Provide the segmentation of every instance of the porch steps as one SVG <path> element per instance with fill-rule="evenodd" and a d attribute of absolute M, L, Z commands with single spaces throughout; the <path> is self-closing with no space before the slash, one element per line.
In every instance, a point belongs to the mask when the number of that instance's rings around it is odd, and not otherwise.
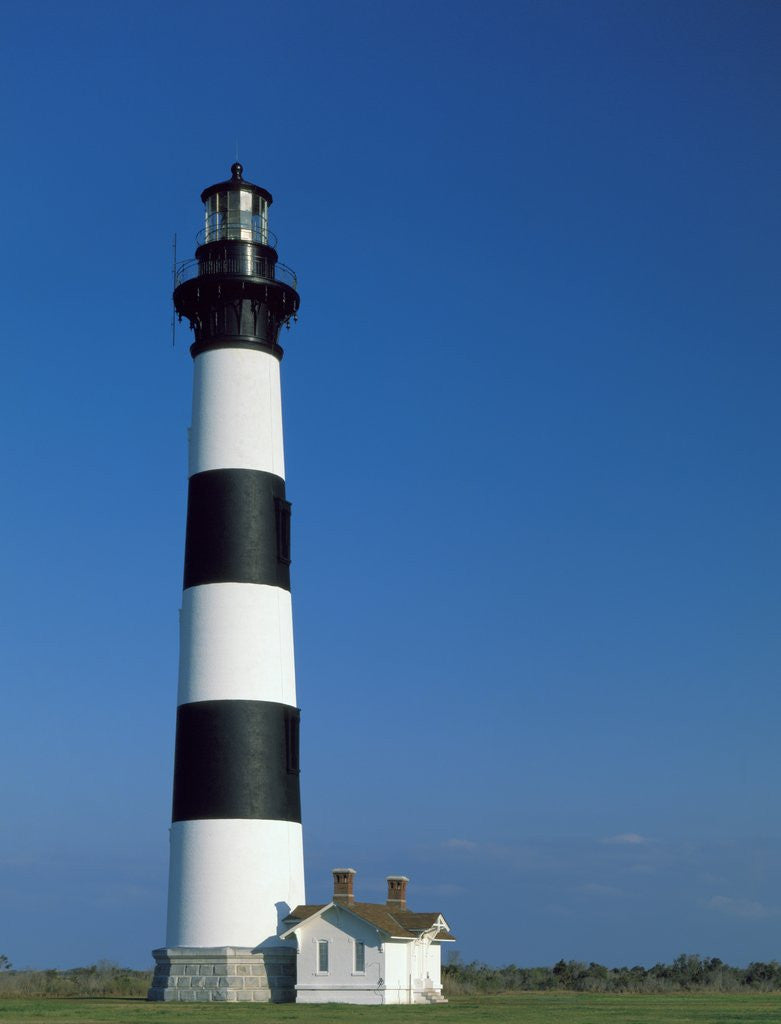
<path fill-rule="evenodd" d="M 448 1003 L 448 1000 L 438 992 L 432 991 L 425 991 L 422 993 L 425 1003 L 432 1004 Z"/>

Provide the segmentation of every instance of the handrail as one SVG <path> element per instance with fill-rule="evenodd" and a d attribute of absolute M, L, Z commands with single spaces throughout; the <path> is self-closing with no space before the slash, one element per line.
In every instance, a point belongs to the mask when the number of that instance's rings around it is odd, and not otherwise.
<path fill-rule="evenodd" d="M 212 242 L 237 241 L 250 241 L 266 245 L 276 250 L 278 240 L 276 235 L 271 230 L 252 226 L 236 222 L 217 226 L 204 227 L 196 234 L 196 246 Z M 245 237 L 242 232 L 251 234 L 250 238 Z"/>
<path fill-rule="evenodd" d="M 194 259 L 182 261 L 177 264 L 175 271 L 175 288 L 187 281 L 198 277 L 215 275 L 238 276 L 245 276 L 273 282 L 277 281 L 296 289 L 298 286 L 296 273 L 286 265 L 263 257 L 248 256 L 240 258 L 231 256 L 199 261 Z"/>

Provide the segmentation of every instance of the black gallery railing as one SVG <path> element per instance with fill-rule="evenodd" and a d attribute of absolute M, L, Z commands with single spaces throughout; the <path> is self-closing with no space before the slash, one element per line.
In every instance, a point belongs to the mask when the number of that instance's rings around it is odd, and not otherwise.
<path fill-rule="evenodd" d="M 277 281 L 297 289 L 297 276 L 293 270 L 284 264 L 262 257 L 247 255 L 240 257 L 222 257 L 200 261 L 192 259 L 177 264 L 175 272 L 175 287 L 196 277 L 212 275 L 249 276 L 269 281 Z"/>

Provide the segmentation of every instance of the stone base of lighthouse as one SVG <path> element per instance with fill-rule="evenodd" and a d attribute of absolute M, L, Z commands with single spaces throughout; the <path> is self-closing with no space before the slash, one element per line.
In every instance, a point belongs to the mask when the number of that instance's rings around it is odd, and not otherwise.
<path fill-rule="evenodd" d="M 291 1002 L 295 1000 L 296 969 L 296 950 L 280 948 L 253 952 L 251 948 L 230 947 L 197 948 L 178 947 L 153 950 L 156 966 L 148 999 L 157 1001 L 208 1002 Z"/>

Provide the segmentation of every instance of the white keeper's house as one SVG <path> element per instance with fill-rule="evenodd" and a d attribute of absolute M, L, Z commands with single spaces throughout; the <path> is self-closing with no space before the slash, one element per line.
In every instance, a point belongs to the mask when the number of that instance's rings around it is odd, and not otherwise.
<path fill-rule="evenodd" d="M 387 900 L 384 904 L 359 902 L 354 899 L 354 869 L 334 869 L 333 899 L 325 905 L 299 905 L 285 919 L 282 939 L 296 938 L 298 944 L 296 998 L 300 1003 L 322 1003 L 397 1004 L 446 1002 L 441 993 L 441 944 L 456 941 L 440 912 L 416 912 L 406 909 L 407 876 L 388 876 Z"/>

